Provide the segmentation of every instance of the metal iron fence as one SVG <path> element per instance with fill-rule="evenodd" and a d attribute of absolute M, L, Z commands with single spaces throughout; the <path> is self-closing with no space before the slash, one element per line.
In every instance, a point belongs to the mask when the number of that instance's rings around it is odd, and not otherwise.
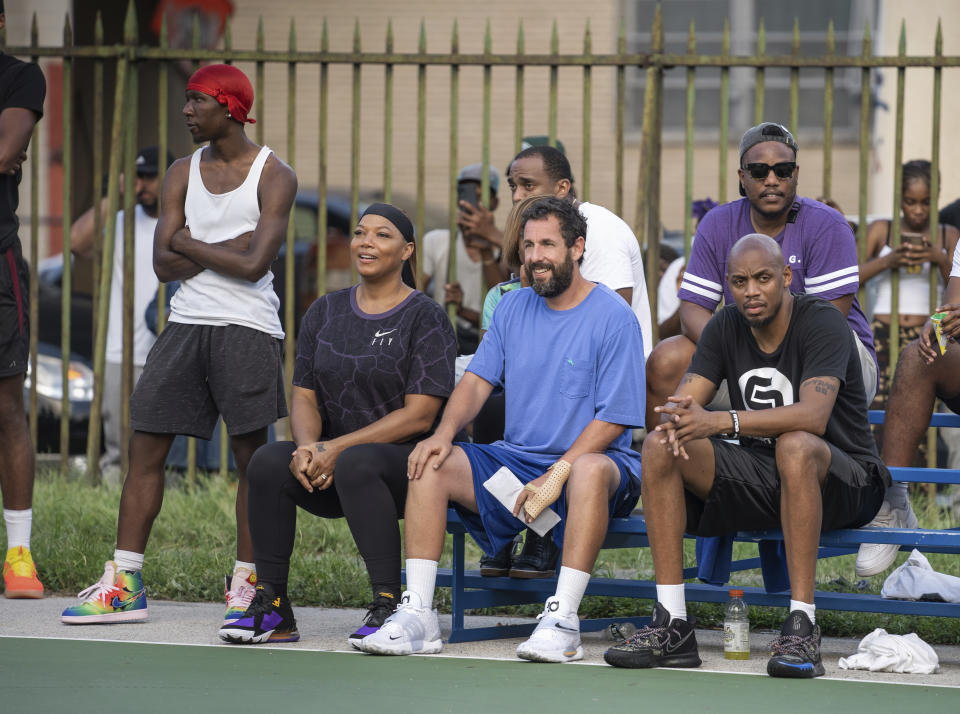
<path fill-rule="evenodd" d="M 32 59 L 53 58 L 63 62 L 63 95 L 47 99 L 63 105 L 63 253 L 70 255 L 73 126 L 70 117 L 74 63 L 82 59 L 93 60 L 93 153 L 89 177 L 98 186 L 106 160 L 109 175 L 105 214 L 94 200 L 96 235 L 104 235 L 103 248 L 95 261 L 94 392 L 87 452 L 88 478 L 97 481 L 106 333 L 117 209 L 120 205 L 120 175 L 125 177 L 122 206 L 128 216 L 133 210 L 138 113 L 155 109 L 136 106 L 140 69 L 151 62 L 158 67 L 156 110 L 160 156 L 167 155 L 168 73 L 173 62 L 253 62 L 257 117 L 263 117 L 265 66 L 269 63 L 287 66 L 286 159 L 294 168 L 300 159 L 316 161 L 318 198 L 316 294 L 325 294 L 327 283 L 329 68 L 340 65 L 352 69 L 351 116 L 351 222 L 356 223 L 360 203 L 361 77 L 366 67 L 384 68 L 383 164 L 382 191 L 385 201 L 391 201 L 394 147 L 394 67 L 415 66 L 417 89 L 415 219 L 418 237 L 425 234 L 427 67 L 449 68 L 449 179 L 450 277 L 456 277 L 456 186 L 461 67 L 482 67 L 482 196 L 489 201 L 487 167 L 490 163 L 492 68 L 514 68 L 513 146 L 518 152 L 524 132 L 524 103 L 529 87 L 527 68 L 548 67 L 548 132 L 551 145 L 557 141 L 559 68 L 580 68 L 582 76 L 582 199 L 591 198 L 593 87 L 595 72 L 610 71 L 614 76 L 614 128 L 612 210 L 623 215 L 626 171 L 637 171 L 636 212 L 631 221 L 641 245 L 647 247 L 646 266 L 651 308 L 656 317 L 659 254 L 664 73 L 669 71 L 686 73 L 685 162 L 685 206 L 691 205 L 696 155 L 694 121 L 697 71 L 708 68 L 720 71 L 719 155 L 717 193 L 721 202 L 727 200 L 730 70 L 751 67 L 755 73 L 754 120 L 764 120 L 764 77 L 768 68 L 790 69 L 789 129 L 797 132 L 800 72 L 820 72 L 824 75 L 823 190 L 829 196 L 832 185 L 834 74 L 840 68 L 858 68 L 861 76 L 859 151 L 859 249 L 862 262 L 867 228 L 867 198 L 871 129 L 871 73 L 895 67 L 897 76 L 894 206 L 900 206 L 905 70 L 909 67 L 929 68 L 933 72 L 932 113 L 932 196 L 938 196 L 942 70 L 960 66 L 960 56 L 943 56 L 940 26 L 931 55 L 907 56 L 903 26 L 897 56 L 874 56 L 867 26 L 861 56 L 835 55 L 833 23 L 825 29 L 826 55 L 801 56 L 797 23 L 791 55 L 765 55 L 765 33 L 761 22 L 754 56 L 731 56 L 729 25 L 724 28 L 721 55 L 699 55 L 693 19 L 685 54 L 665 54 L 663 20 L 658 8 L 652 28 L 649 52 L 628 53 L 622 24 L 615 54 L 594 54 L 591 27 L 585 26 L 582 53 L 561 55 L 555 23 L 548 54 L 527 54 L 522 23 L 518 29 L 514 54 L 493 53 L 489 23 L 480 55 L 460 53 L 458 24 L 453 25 L 449 52 L 427 52 L 426 32 L 421 24 L 418 52 L 395 53 L 392 27 L 388 25 L 383 52 L 361 50 L 359 23 L 355 28 L 352 52 L 330 52 L 326 22 L 318 51 L 298 49 L 295 22 L 291 22 L 287 49 L 265 49 L 262 18 L 253 49 L 234 49 L 228 22 L 221 49 L 199 49 L 199 29 L 195 24 L 193 49 L 169 48 L 164 23 L 158 48 L 139 43 L 134 2 L 129 3 L 122 43 L 105 45 L 99 13 L 92 46 L 74 45 L 70 17 L 65 18 L 62 46 L 39 46 L 35 15 L 30 45 L 4 47 L 6 52 Z M 124 225 L 123 434 L 123 470 L 128 464 L 129 400 L 133 384 L 132 345 L 134 232 L 132 220 Z M 298 96 L 297 66 L 318 65 L 320 80 L 316 127 L 319 149 L 316 157 L 298 157 L 296 142 Z M 634 67 L 645 73 L 639 165 L 625 166 L 626 71 Z M 31 148 L 30 218 L 31 312 L 31 366 L 37 374 L 38 159 L 37 130 Z M 292 217 L 286 241 L 285 297 L 286 371 L 289 392 L 294 353 L 294 234 Z M 71 354 L 71 264 L 63 260 L 62 354 Z M 64 387 L 61 406 L 60 469 L 67 471 L 70 418 L 69 389 Z M 898 352 L 898 274 L 893 272 L 891 348 L 894 363 Z M 108 149 L 102 141 L 106 92 L 114 94 Z M 37 436 L 37 385 L 34 379 L 30 389 L 31 434 Z M 685 249 L 688 253 L 694 226 L 688 211 L 683 229 Z M 104 77 L 108 64 L 116 70 L 114 86 L 106 87 Z M 892 221 L 892 246 L 900 244 L 900 222 Z M 226 470 L 227 442 L 224 430 L 221 446 L 221 469 Z M 255 124 L 255 140 L 263 144 L 264 122 Z M 930 287 L 931 306 L 938 302 L 935 274 Z M 69 385 L 68 360 L 63 360 L 62 383 Z M 934 200 L 929 221 L 936 227 L 939 214 Z M 417 276 L 423 279 L 422 261 L 418 250 Z M 193 471 L 196 461 L 191 450 L 189 469 Z"/>

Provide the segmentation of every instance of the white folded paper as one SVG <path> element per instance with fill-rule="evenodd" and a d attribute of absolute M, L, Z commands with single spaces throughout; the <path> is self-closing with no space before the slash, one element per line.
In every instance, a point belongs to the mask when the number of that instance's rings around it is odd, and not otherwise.
<path fill-rule="evenodd" d="M 483 483 L 484 488 L 489 492 L 512 514 L 514 506 L 523 486 L 520 480 L 506 467 L 502 467 Z M 542 537 L 560 521 L 560 517 L 554 510 L 547 508 L 532 522 L 527 524 L 523 518 L 518 518 L 524 525 Z"/>

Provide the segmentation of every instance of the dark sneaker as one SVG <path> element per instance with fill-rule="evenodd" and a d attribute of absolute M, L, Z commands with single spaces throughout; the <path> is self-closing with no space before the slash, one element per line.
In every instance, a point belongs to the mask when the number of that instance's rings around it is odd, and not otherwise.
<path fill-rule="evenodd" d="M 519 555 L 515 556 L 509 571 L 509 576 L 513 578 L 530 579 L 554 577 L 560 553 L 560 550 L 554 542 L 550 534 L 540 538 L 533 530 L 528 530 L 522 550 Z"/>
<path fill-rule="evenodd" d="M 770 643 L 771 656 L 767 666 L 767 674 L 774 677 L 797 678 L 811 678 L 824 675 L 825 671 L 822 664 L 820 650 L 821 637 L 819 627 L 813 624 L 804 612 L 797 610 L 791 612 L 783 623 L 780 636 Z"/>
<path fill-rule="evenodd" d="M 235 644 L 257 644 L 267 642 L 294 642 L 300 639 L 292 609 L 288 598 L 275 594 L 272 585 L 262 582 L 257 585 L 253 601 L 241 617 L 222 627 L 219 631 L 220 639 Z"/>
<path fill-rule="evenodd" d="M 348 641 L 354 648 L 359 649 L 359 642 L 365 637 L 378 631 L 385 621 L 396 609 L 396 598 L 392 593 L 384 592 L 379 592 L 371 605 L 369 606 L 362 626 L 348 637 Z"/>
<path fill-rule="evenodd" d="M 694 627 L 684 620 L 678 619 L 671 620 L 668 613 L 660 604 L 656 602 L 650 625 L 639 629 L 623 643 L 613 646 L 604 653 L 604 660 L 610 665 L 623 668 L 680 667 L 692 668 L 700 666 L 701 662 L 698 653 Z"/>
<path fill-rule="evenodd" d="M 484 577 L 503 577 L 507 576 L 510 570 L 514 543 L 511 543 L 494 556 L 483 555 L 480 560 L 480 574 Z"/>

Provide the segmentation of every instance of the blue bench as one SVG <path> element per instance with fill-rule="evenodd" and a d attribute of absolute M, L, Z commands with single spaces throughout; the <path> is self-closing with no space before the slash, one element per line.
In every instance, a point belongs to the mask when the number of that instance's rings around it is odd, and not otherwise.
<path fill-rule="evenodd" d="M 465 568 L 465 526 L 451 509 L 448 514 L 447 531 L 453 535 L 453 560 L 451 569 L 441 569 L 436 585 L 451 587 L 453 624 L 449 642 L 457 642 L 523 636 L 531 632 L 535 624 L 466 628 L 465 610 L 542 602 L 555 591 L 556 579 L 524 580 L 505 577 L 486 577 Z M 819 558 L 855 553 L 863 542 L 896 544 L 906 551 L 916 548 L 925 552 L 960 554 L 960 529 L 932 530 L 928 529 L 860 528 L 826 532 L 821 535 Z M 899 614 L 960 617 L 960 603 L 892 600 L 873 594 L 818 591 L 815 596 L 817 606 L 824 609 Z M 603 549 L 645 547 L 649 545 L 644 517 L 636 515 L 611 520 Z M 655 582 L 622 578 L 592 578 L 586 592 L 591 595 L 655 599 Z M 890 468 L 894 480 L 919 483 L 960 484 L 960 469 Z M 691 602 L 727 602 L 729 587 L 704 584 L 696 581 L 686 583 L 686 596 Z M 745 601 L 752 605 L 788 607 L 789 593 L 768 593 L 760 587 L 743 587 Z M 734 541 L 755 543 L 783 540 L 781 530 L 738 532 Z M 960 427 L 960 414 L 933 414 L 931 426 Z M 605 628 L 615 620 L 608 618 L 581 620 L 582 631 L 593 631 Z M 759 558 L 747 558 L 732 563 L 733 572 L 759 567 Z M 870 411 L 870 423 L 883 423 L 884 412 Z M 686 568 L 683 575 L 687 579 L 696 578 L 696 568 Z M 642 625 L 647 618 L 619 618 L 615 621 L 629 620 Z"/>

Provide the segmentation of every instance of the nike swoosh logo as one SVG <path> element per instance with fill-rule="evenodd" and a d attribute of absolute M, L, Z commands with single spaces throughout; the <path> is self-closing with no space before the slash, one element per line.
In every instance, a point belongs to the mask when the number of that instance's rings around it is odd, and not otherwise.
<path fill-rule="evenodd" d="M 382 332 L 379 331 L 379 330 L 375 332 L 375 338 L 379 338 L 387 335 L 395 331 L 398 328 L 394 328 L 388 331 Z"/>
<path fill-rule="evenodd" d="M 122 601 L 116 595 L 111 602 L 111 608 L 123 610 L 128 609 L 134 605 L 140 598 L 141 594 L 137 593 L 135 597 Z"/>
<path fill-rule="evenodd" d="M 693 634 L 692 630 L 675 642 L 669 641 L 664 644 L 663 648 L 666 653 L 671 653 L 682 647 Z"/>
<path fill-rule="evenodd" d="M 396 636 L 389 636 L 389 638 L 391 641 L 399 639 L 403 636 L 402 635 L 398 635 Z"/>
<path fill-rule="evenodd" d="M 554 625 L 558 629 L 567 632 L 575 633 L 579 632 L 579 628 L 573 628 L 567 627 L 558 623 Z"/>

